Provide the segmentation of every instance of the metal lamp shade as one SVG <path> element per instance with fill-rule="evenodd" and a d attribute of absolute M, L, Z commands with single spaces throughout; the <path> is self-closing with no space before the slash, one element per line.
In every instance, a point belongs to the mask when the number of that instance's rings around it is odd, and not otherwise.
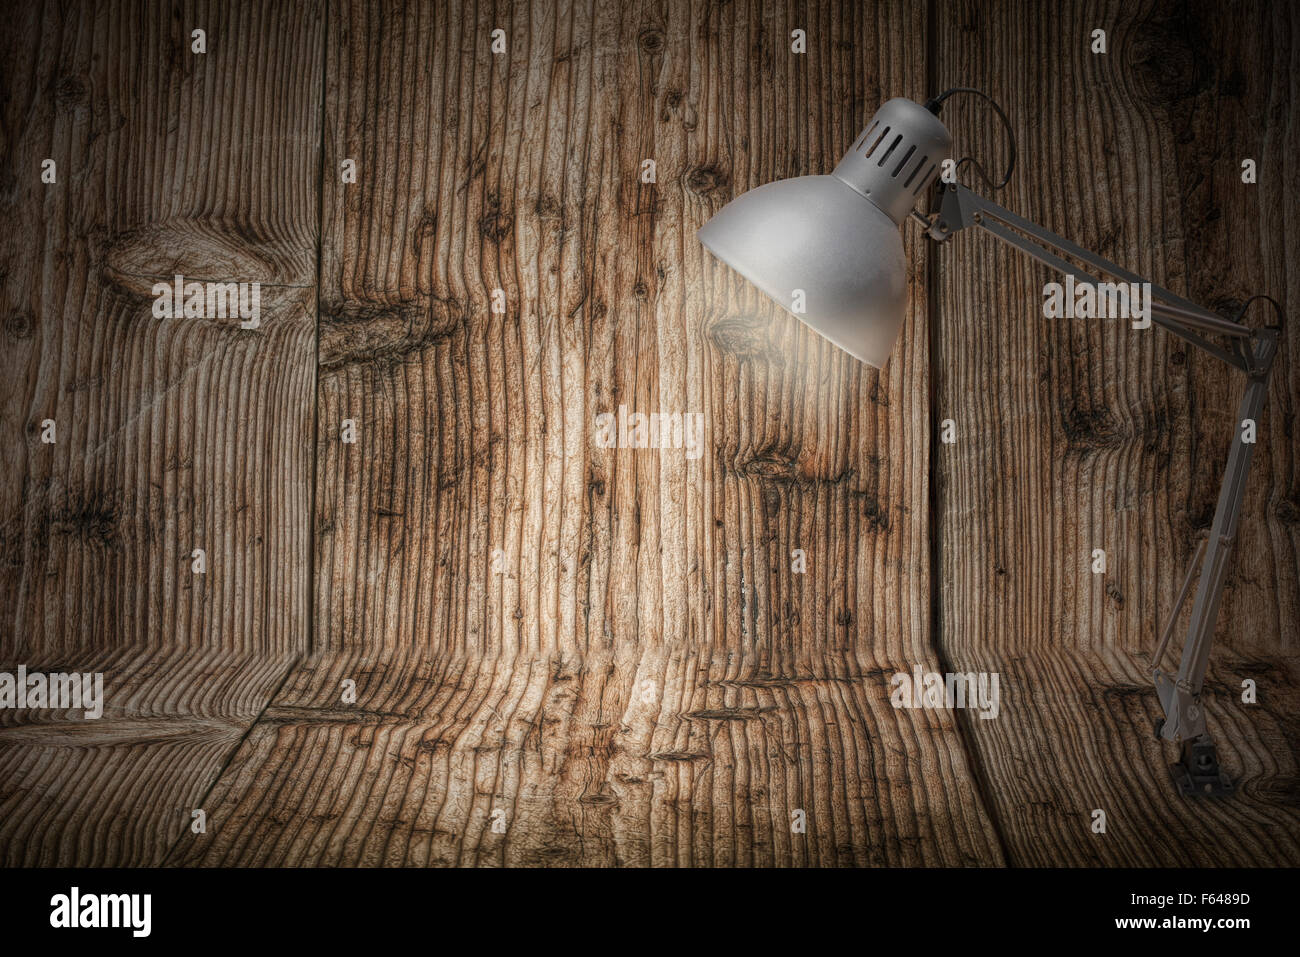
<path fill-rule="evenodd" d="M 797 177 L 768 184 L 742 194 L 717 213 L 698 233 L 700 241 L 717 257 L 814 330 L 855 357 L 879 369 L 886 362 L 904 318 L 907 289 L 906 270 L 900 226 L 951 153 L 951 136 L 931 111 L 910 100 L 896 97 L 883 104 L 831 175 Z"/>
<path fill-rule="evenodd" d="M 701 243 L 717 257 L 825 338 L 857 358 L 879 368 L 886 362 L 903 320 L 907 290 L 905 260 L 899 227 L 871 202 L 833 175 L 799 177 L 770 183 L 740 195 L 715 215 L 698 233 Z M 805 312 L 793 311 L 801 290 Z"/>

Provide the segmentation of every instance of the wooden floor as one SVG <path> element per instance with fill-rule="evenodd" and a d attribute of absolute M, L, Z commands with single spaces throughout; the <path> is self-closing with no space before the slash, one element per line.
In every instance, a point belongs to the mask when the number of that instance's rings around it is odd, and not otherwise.
<path fill-rule="evenodd" d="M 1207 684 L 1211 728 L 1242 790 L 1227 802 L 1188 802 L 1174 795 L 1147 671 L 1186 563 L 1209 528 L 1241 381 L 1158 331 L 1041 318 L 1043 269 L 973 234 L 936 249 L 908 224 L 909 316 L 891 362 L 879 373 L 828 346 L 707 255 L 694 231 L 738 192 L 780 177 L 830 171 L 881 100 L 967 84 L 990 92 L 1016 124 L 1020 163 L 998 201 L 1198 302 L 1227 311 L 1258 291 L 1299 303 L 1300 9 L 1262 1 L 1232 15 L 1211 3 L 686 3 L 201 2 L 38 5 L 7 18 L 0 53 L 0 669 L 103 671 L 108 701 L 102 720 L 0 710 L 0 865 L 1300 865 L 1300 344 L 1283 337 Z M 704 413 L 704 455 L 598 447 L 594 416 L 619 407 Z M 262 324 L 153 316 L 152 284 L 174 277 L 262 283 Z M 999 673 L 1001 715 L 893 708 L 890 677 L 915 670 Z M 961 150 L 999 168 L 1008 157 L 1001 130 L 976 101 L 953 100 L 944 114 Z M 1091 574 L 1092 549 L 1107 550 L 1107 574 Z M 1244 158 L 1257 160 L 1258 183 L 1240 182 Z M 807 31 L 807 53 L 790 52 L 792 29 Z M 1245 678 L 1258 682 L 1258 704 L 1240 701 Z M 1089 52 L 1096 28 L 1107 30 L 1108 53 Z"/>

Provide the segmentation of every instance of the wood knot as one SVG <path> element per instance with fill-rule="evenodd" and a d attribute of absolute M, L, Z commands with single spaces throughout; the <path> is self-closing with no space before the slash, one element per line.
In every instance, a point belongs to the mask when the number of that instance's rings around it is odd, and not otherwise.
<path fill-rule="evenodd" d="M 657 27 L 652 27 L 641 30 L 638 40 L 641 51 L 647 55 L 656 55 L 662 52 L 666 44 L 666 38 L 663 30 Z"/>
<path fill-rule="evenodd" d="M 32 336 L 34 325 L 31 315 L 23 313 L 16 313 L 7 317 L 4 322 L 4 329 L 7 336 L 12 339 L 18 341 L 26 340 Z"/>
<path fill-rule="evenodd" d="M 1149 101 L 1170 108 L 1213 87 L 1214 65 L 1218 59 L 1211 47 L 1203 25 L 1194 17 L 1180 17 L 1175 20 L 1165 20 L 1143 24 L 1134 34 L 1133 54 L 1129 60 L 1137 89 Z"/>
<path fill-rule="evenodd" d="M 712 165 L 701 165 L 690 170 L 686 175 L 685 184 L 689 190 L 700 196 L 706 196 L 727 185 L 729 179 L 724 172 Z"/>
<path fill-rule="evenodd" d="M 392 304 L 356 301 L 322 301 L 319 312 L 320 340 L 318 362 L 321 371 L 328 373 L 349 365 L 366 364 L 392 366 L 400 364 L 451 335 L 463 326 L 467 312 L 464 302 L 432 298 L 426 303 L 409 301 Z"/>
<path fill-rule="evenodd" d="M 880 531 L 888 531 L 890 527 L 890 517 L 887 509 L 883 508 L 876 497 L 864 493 L 862 496 L 863 500 L 862 509 L 862 517 L 870 528 Z"/>
<path fill-rule="evenodd" d="M 432 244 L 436 237 L 438 218 L 435 210 L 425 206 L 419 218 L 413 231 L 415 250 L 417 254 L 421 253 L 426 243 Z"/>
<path fill-rule="evenodd" d="M 493 242 L 499 242 L 509 235 L 513 227 L 513 213 L 508 209 L 503 208 L 500 196 L 496 191 L 488 192 L 486 199 L 484 212 L 478 221 L 478 228 L 481 235 L 486 239 Z"/>
<path fill-rule="evenodd" d="M 766 360 L 779 365 L 783 360 L 780 351 L 772 348 L 769 339 L 769 322 L 749 317 L 729 317 L 708 323 L 706 337 L 721 351 L 731 355 L 742 361 L 751 360 Z"/>
<path fill-rule="evenodd" d="M 54 96 L 57 106 L 62 109 L 71 109 L 83 103 L 88 97 L 88 91 L 86 79 L 81 75 L 66 75 L 59 79 L 54 88 Z"/>
<path fill-rule="evenodd" d="M 1290 498 L 1286 498 L 1281 500 L 1276 510 L 1276 515 L 1279 520 L 1285 524 L 1290 525 L 1300 525 L 1300 504 Z"/>
<path fill-rule="evenodd" d="M 796 481 L 800 478 L 794 458 L 776 451 L 753 456 L 739 464 L 739 470 L 745 474 L 764 479 L 779 481 Z"/>
<path fill-rule="evenodd" d="M 502 212 L 498 209 L 493 209 L 483 215 L 478 222 L 478 227 L 481 235 L 486 239 L 492 242 L 499 243 L 510 235 L 513 227 L 513 218 L 510 214 Z"/>
<path fill-rule="evenodd" d="M 117 503 L 110 498 L 93 494 L 87 495 L 72 494 L 60 506 L 46 517 L 43 539 L 53 535 L 63 535 L 91 546 L 112 547 L 117 543 L 120 520 Z"/>
<path fill-rule="evenodd" d="M 1071 449 L 1078 451 L 1091 451 L 1117 448 L 1123 444 L 1123 435 L 1115 426 L 1112 416 L 1104 409 L 1084 409 L 1074 404 L 1061 411 L 1061 428 Z"/>
<path fill-rule="evenodd" d="M 542 219 L 553 219 L 562 218 L 562 209 L 558 201 L 552 196 L 548 194 L 542 194 L 538 199 L 535 205 L 535 212 L 538 217 Z"/>

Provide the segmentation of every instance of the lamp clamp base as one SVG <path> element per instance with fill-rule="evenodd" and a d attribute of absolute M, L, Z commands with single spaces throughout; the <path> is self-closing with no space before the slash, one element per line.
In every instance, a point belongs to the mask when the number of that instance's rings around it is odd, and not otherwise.
<path fill-rule="evenodd" d="M 1204 734 L 1182 742 L 1180 762 L 1171 765 L 1171 772 L 1181 795 L 1185 797 L 1226 797 L 1235 793 L 1236 785 L 1220 767 L 1215 746 L 1210 735 Z"/>

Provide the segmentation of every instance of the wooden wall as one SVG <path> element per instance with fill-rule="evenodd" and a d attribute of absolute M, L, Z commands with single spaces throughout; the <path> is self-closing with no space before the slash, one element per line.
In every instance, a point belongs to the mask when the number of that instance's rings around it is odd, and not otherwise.
<path fill-rule="evenodd" d="M 1014 120 L 1022 161 L 999 201 L 1203 303 L 1224 308 L 1259 290 L 1294 304 L 1294 195 L 1296 15 L 1261 3 L 1228 32 L 1210 5 L 880 3 L 321 3 L 35 8 L 2 42 L 0 206 L 15 227 L 0 238 L 0 464 L 0 664 L 105 670 L 110 709 L 98 724 L 0 712 L 0 860 L 17 863 L 674 865 L 1297 863 L 1297 832 L 1295 376 L 1289 340 L 1278 363 L 1211 676 L 1217 734 L 1245 793 L 1218 806 L 1173 797 L 1144 658 L 1213 507 L 1239 382 L 1159 333 L 1041 318 L 1042 271 L 973 234 L 936 249 L 909 225 L 909 316 L 893 358 L 879 374 L 828 346 L 703 252 L 694 231 L 737 193 L 777 178 L 830 171 L 880 101 L 961 83 L 989 90 Z M 151 317 L 151 284 L 174 275 L 264 282 L 262 329 Z M 911 669 L 1000 671 L 1002 717 L 891 708 L 889 677 Z M 705 454 L 598 448 L 594 416 L 619 408 L 704 413 Z M 954 100 L 944 115 L 964 151 L 1003 160 L 1001 130 L 973 105 Z M 1260 680 L 1261 704 L 1248 710 L 1233 697 L 1242 675 Z M 1260 183 L 1239 183 L 1243 156 L 1259 158 Z M 209 572 L 190 573 L 190 548 L 207 544 Z M 1093 546 L 1110 556 L 1104 580 L 1087 571 Z M 1109 30 L 1109 54 L 1087 52 L 1095 26 Z M 59 160 L 57 185 L 39 183 L 43 157 Z M 1091 809 L 1108 809 L 1109 834 L 1091 834 Z M 43 418 L 58 420 L 59 443 L 38 442 Z M 189 52 L 192 28 L 206 28 L 209 53 Z M 956 445 L 936 441 L 942 418 L 957 422 Z M 793 28 L 808 31 L 807 54 L 788 52 Z M 807 574 L 791 573 L 792 550 L 807 552 Z"/>
<path fill-rule="evenodd" d="M 961 235 L 937 255 L 935 415 L 958 423 L 958 443 L 935 447 L 935 520 L 940 603 L 935 636 L 955 669 L 1001 671 L 1007 690 L 1003 718 L 967 723 L 1008 856 L 1018 863 L 1214 864 L 1294 861 L 1300 847 L 1296 816 L 1300 727 L 1293 714 L 1300 613 L 1294 416 L 1300 385 L 1296 336 L 1286 336 L 1276 362 L 1206 687 L 1210 726 L 1230 773 L 1246 783 L 1233 802 L 1186 802 L 1170 795 L 1170 748 L 1149 730 L 1162 713 L 1151 690 L 1150 659 L 1198 540 L 1208 535 L 1245 377 L 1158 330 L 1134 331 L 1125 323 L 1043 319 L 1041 291 L 1051 272 L 984 236 Z M 1226 30 L 1222 4 L 1064 4 L 1052 15 L 992 12 L 979 5 L 942 5 L 936 24 L 938 86 L 969 85 L 988 90 L 1017 120 L 1020 162 L 1001 203 L 1196 302 L 1230 313 L 1258 291 L 1296 303 L 1296 244 L 1285 235 L 1300 206 L 1294 196 L 1300 131 L 1290 83 L 1298 58 L 1295 14 L 1273 3 L 1242 8 Z M 1005 159 L 1000 130 L 970 106 L 948 118 L 971 153 Z M 1077 824 L 1093 807 L 1109 811 L 1104 840 Z M 1239 699 L 1243 678 L 1259 682 L 1259 705 L 1247 708 Z M 1091 32 L 1107 29 L 1108 54 L 1090 53 Z M 1257 160 L 1259 183 L 1241 183 L 1241 161 Z M 1107 574 L 1091 573 L 1094 548 L 1106 551 Z M 1256 326 L 1277 321 L 1265 305 L 1247 317 Z M 1176 668 L 1182 632 L 1166 666 Z"/>
<path fill-rule="evenodd" d="M 0 711 L 0 860 L 9 865 L 158 860 L 297 656 L 306 651 L 310 617 L 310 503 L 315 369 L 315 298 L 322 20 L 316 7 L 213 3 L 165 8 L 152 4 L 35 6 L 7 15 L 2 43 L 0 211 L 0 336 L 0 659 L 4 669 L 103 672 L 108 706 L 97 723 L 36 712 Z M 261 327 L 252 331 L 219 320 L 154 318 L 152 286 L 179 273 L 191 279 L 262 282 Z M 200 24 L 208 31 L 208 53 L 190 54 L 190 30 Z M 194 548 L 206 551 L 207 573 L 191 573 Z M 43 159 L 55 159 L 56 183 L 39 179 Z M 55 420 L 55 444 L 39 441 L 45 419 Z"/>

